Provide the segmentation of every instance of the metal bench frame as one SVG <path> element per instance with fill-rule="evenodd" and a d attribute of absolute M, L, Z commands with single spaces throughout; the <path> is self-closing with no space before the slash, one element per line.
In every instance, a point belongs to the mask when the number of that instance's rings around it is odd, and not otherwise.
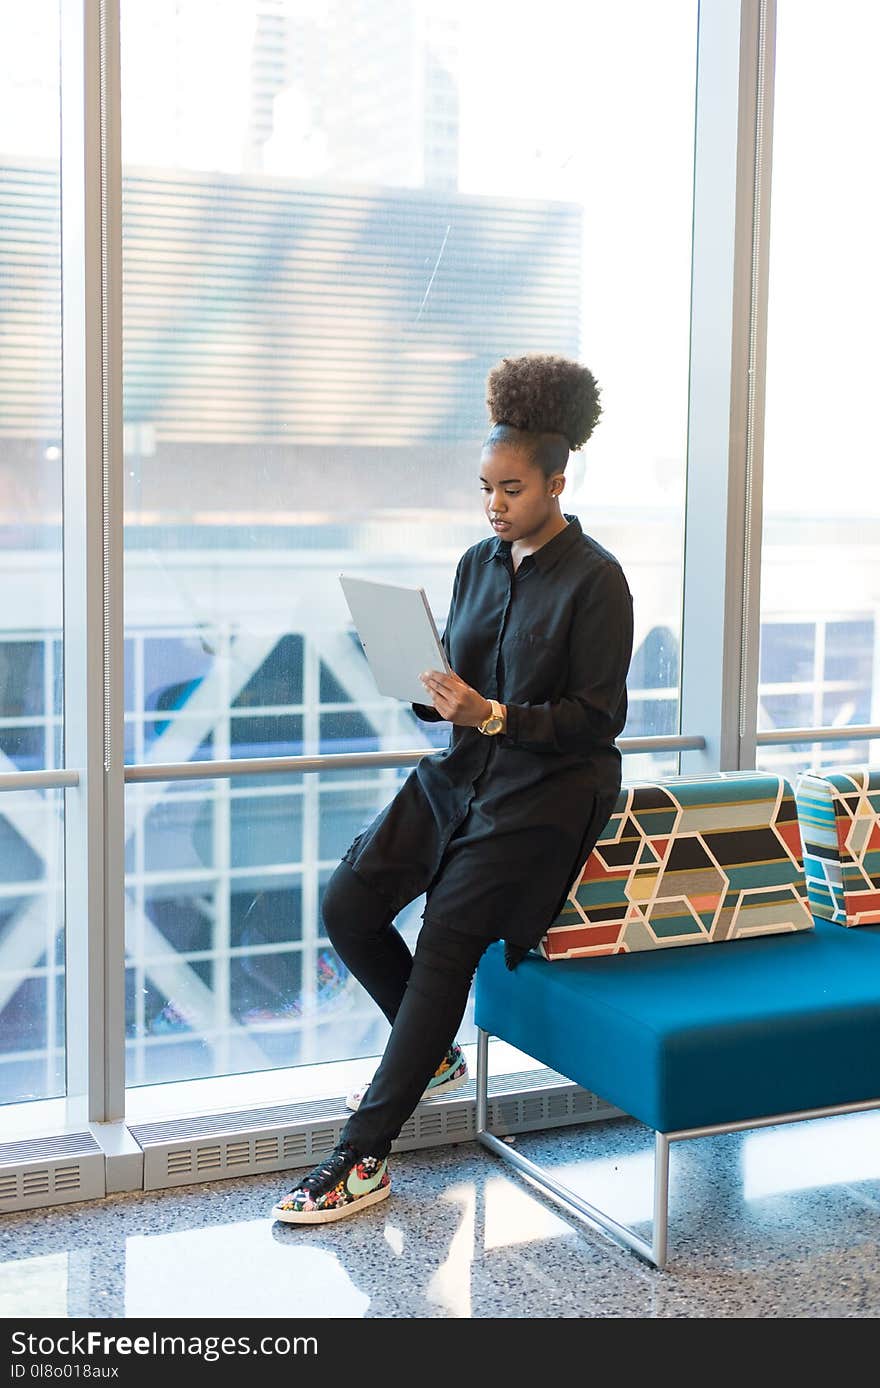
<path fill-rule="evenodd" d="M 475 1137 L 485 1148 L 511 1166 L 521 1171 L 550 1192 L 570 1211 L 654 1268 L 662 1271 L 667 1265 L 668 1243 L 669 1146 L 674 1142 L 824 1117 L 844 1115 L 880 1107 L 880 1098 L 842 1105 L 800 1111 L 666 1133 L 655 1131 L 652 1230 L 650 1243 L 555 1179 L 547 1169 L 525 1157 L 488 1130 L 488 1033 L 478 1027 L 475 1123 Z"/>

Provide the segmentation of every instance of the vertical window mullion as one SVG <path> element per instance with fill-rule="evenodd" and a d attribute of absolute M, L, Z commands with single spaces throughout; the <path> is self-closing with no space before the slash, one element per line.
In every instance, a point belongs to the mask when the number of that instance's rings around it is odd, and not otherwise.
<path fill-rule="evenodd" d="M 123 1119 L 125 1098 L 125 887 L 124 685 L 123 520 L 124 482 L 123 410 L 121 94 L 120 81 L 119 0 L 100 0 L 101 28 L 101 77 L 103 289 L 103 499 L 104 503 L 103 548 L 104 583 L 103 640 L 105 677 L 103 690 L 105 821 L 105 1119 Z"/>
<path fill-rule="evenodd" d="M 121 306 L 118 33 L 118 0 L 83 0 L 61 6 L 62 160 L 62 304 L 64 563 L 64 713 L 66 766 L 80 771 L 80 785 L 67 791 L 65 814 L 68 1098 L 83 1103 L 83 1117 L 99 1123 L 121 1118 L 124 1095 L 124 977 L 123 973 L 121 643 Z"/>
<path fill-rule="evenodd" d="M 700 7 L 694 178 L 694 210 L 687 488 L 682 628 L 681 729 L 701 731 L 707 739 L 704 749 L 681 752 L 681 771 L 689 775 L 754 766 L 759 645 L 761 502 L 773 52 L 775 33 L 775 0 L 733 0 Z"/>

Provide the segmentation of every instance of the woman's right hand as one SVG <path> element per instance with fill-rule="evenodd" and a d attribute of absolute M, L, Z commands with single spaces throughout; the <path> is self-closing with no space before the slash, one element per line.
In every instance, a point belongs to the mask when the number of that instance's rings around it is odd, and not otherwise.
<path fill-rule="evenodd" d="M 431 670 L 422 673 L 419 677 L 431 697 L 434 708 L 440 713 L 443 719 L 458 726 L 476 727 L 492 715 L 492 707 L 490 701 L 468 685 L 456 673 Z"/>

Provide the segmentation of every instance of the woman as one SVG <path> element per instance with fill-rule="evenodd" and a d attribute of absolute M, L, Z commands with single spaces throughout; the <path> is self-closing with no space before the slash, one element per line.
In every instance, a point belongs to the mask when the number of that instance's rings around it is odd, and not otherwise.
<path fill-rule="evenodd" d="M 422 759 L 387 807 L 353 842 L 327 886 L 322 908 L 326 932 L 343 961 L 392 1023 L 382 1060 L 370 1084 L 347 1100 L 354 1109 L 333 1152 L 272 1209 L 277 1220 L 316 1224 L 345 1217 L 389 1195 L 387 1159 L 392 1143 L 422 1097 L 449 1089 L 467 1078 L 464 1057 L 454 1042 L 477 964 L 491 941 L 504 940 L 507 967 L 514 967 L 542 937 L 613 810 L 621 783 L 620 753 L 614 742 L 627 720 L 626 678 L 632 651 L 632 598 L 620 563 L 559 507 L 568 456 L 588 439 L 601 413 L 598 385 L 588 368 L 561 356 L 533 355 L 501 361 L 487 376 L 487 400 L 492 426 L 481 453 L 480 478 L 484 506 L 495 535 L 469 548 L 458 563 L 443 641 L 454 673 L 427 671 L 421 677 L 431 702 L 413 706 L 420 719 L 452 723 L 449 747 Z M 392 924 L 396 914 L 424 892 L 427 899 L 414 956 Z"/>

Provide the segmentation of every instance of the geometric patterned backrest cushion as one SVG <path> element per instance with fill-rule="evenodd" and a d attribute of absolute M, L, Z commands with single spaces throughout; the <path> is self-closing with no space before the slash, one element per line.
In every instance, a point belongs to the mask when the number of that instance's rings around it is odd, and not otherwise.
<path fill-rule="evenodd" d="M 880 768 L 852 767 L 803 773 L 796 779 L 795 788 L 803 842 L 805 874 L 810 908 L 814 914 L 848 927 L 880 923 Z"/>
<path fill-rule="evenodd" d="M 815 925 L 808 909 L 796 804 L 792 786 L 784 777 L 760 772 L 729 772 L 702 778 L 681 778 L 623 786 L 609 822 L 570 889 L 564 907 L 541 940 L 537 951 L 550 961 L 723 941 L 765 934 L 809 930 Z"/>

